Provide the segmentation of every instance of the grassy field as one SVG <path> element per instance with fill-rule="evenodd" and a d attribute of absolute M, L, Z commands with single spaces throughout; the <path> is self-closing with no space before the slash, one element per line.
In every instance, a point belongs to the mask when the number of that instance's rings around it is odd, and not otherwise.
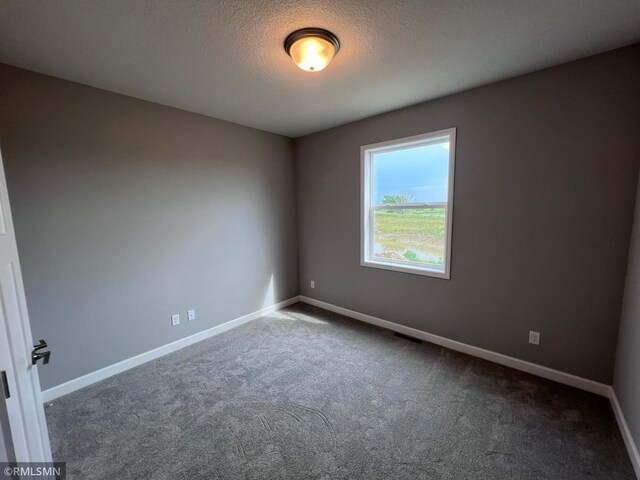
<path fill-rule="evenodd" d="M 395 210 L 390 209 L 375 211 L 375 256 L 383 258 L 399 259 L 428 264 L 444 264 L 445 224 L 446 218 L 444 209 L 417 209 Z"/>

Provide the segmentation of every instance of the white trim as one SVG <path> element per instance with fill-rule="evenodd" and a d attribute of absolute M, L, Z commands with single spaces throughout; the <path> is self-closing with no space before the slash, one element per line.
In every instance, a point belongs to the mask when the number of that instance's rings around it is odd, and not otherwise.
<path fill-rule="evenodd" d="M 609 396 L 613 411 L 623 438 L 626 447 L 632 464 L 635 471 L 636 477 L 640 479 L 640 454 L 637 446 L 633 438 L 616 395 L 614 389 L 610 387 Z"/>
<path fill-rule="evenodd" d="M 51 451 L 46 421 L 43 407 L 37 366 L 32 365 L 32 356 L 33 340 L 25 297 L 15 233 L 2 158 L 0 153 L 0 213 L 1 217 L 0 236 L 0 333 L 3 338 L 0 341 L 0 370 L 6 371 L 7 379 L 11 392 L 10 397 L 0 399 L 8 420 L 7 453 L 10 461 L 25 462 L 51 462 Z"/>
<path fill-rule="evenodd" d="M 340 314 L 410 336 L 473 356 L 548 379 L 593 393 L 609 398 L 611 386 L 605 384 L 519 359 L 477 347 L 392 322 L 337 306 L 305 296 L 300 296 L 300 301 Z"/>
<path fill-rule="evenodd" d="M 424 203 L 406 203 L 384 204 L 372 204 L 371 207 L 374 210 L 415 209 L 426 209 L 447 208 L 447 202 L 426 202 Z"/>
<path fill-rule="evenodd" d="M 435 268 L 429 268 L 429 265 L 420 266 L 399 260 L 384 261 L 383 258 L 379 260 L 363 260 L 360 265 L 364 267 L 369 267 L 393 271 L 420 275 L 450 280 L 450 273 L 444 270 L 439 270 Z"/>
<path fill-rule="evenodd" d="M 455 172 L 456 128 L 454 127 L 433 132 L 362 146 L 360 148 L 361 180 L 361 197 L 360 208 L 361 212 L 360 231 L 360 266 L 369 267 L 445 279 L 450 279 L 453 217 L 454 183 Z M 442 142 L 445 137 L 449 139 L 449 148 L 448 196 L 446 204 L 446 237 L 445 241 L 444 268 L 440 268 L 436 265 L 423 265 L 378 258 L 373 255 L 374 244 L 372 223 L 373 211 L 383 207 L 373 202 L 373 170 L 371 166 L 373 159 L 372 155 L 377 152 L 390 152 L 425 145 Z M 422 208 L 415 204 L 409 204 L 404 208 Z M 391 208 L 402 208 L 402 206 L 393 204 Z"/>
<path fill-rule="evenodd" d="M 201 341 L 214 336 L 291 305 L 300 301 L 299 295 L 284 301 L 243 316 L 222 324 L 151 350 L 79 377 L 43 391 L 42 398 L 45 403 L 112 376 Z"/>

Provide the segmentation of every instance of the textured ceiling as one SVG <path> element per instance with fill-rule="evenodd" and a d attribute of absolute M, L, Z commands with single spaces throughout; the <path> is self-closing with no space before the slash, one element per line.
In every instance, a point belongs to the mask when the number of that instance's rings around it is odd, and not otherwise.
<path fill-rule="evenodd" d="M 367 0 L 208 0 L 0 0 L 0 62 L 179 108 L 294 137 L 404 106 L 640 41 L 640 0 Z M 294 65 L 281 46 L 289 32 L 308 25 L 331 29 L 341 40 L 342 48 L 329 67 L 318 73 L 303 72 Z"/>

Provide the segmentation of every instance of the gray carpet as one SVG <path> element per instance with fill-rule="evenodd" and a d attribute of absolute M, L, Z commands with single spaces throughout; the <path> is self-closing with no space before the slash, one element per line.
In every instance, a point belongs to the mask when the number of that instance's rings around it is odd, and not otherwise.
<path fill-rule="evenodd" d="M 429 344 L 417 344 L 374 327 L 301 303 L 56 400 L 46 410 L 55 461 L 68 461 L 68 479 L 449 479 L 634 479 L 634 473 L 607 399 Z"/>

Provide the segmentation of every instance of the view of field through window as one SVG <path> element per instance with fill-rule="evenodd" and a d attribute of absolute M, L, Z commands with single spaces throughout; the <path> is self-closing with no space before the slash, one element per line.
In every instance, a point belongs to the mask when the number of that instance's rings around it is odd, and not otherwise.
<path fill-rule="evenodd" d="M 446 216 L 444 209 L 408 209 L 406 210 L 377 210 L 374 214 L 375 229 L 374 234 L 374 255 L 379 258 L 407 261 L 417 263 L 439 265 L 444 265 L 445 250 L 444 252 Z"/>
<path fill-rule="evenodd" d="M 373 154 L 373 177 L 374 181 L 373 198 L 373 256 L 379 259 L 406 262 L 444 269 L 447 216 L 446 204 L 448 196 L 449 141 Z"/>

